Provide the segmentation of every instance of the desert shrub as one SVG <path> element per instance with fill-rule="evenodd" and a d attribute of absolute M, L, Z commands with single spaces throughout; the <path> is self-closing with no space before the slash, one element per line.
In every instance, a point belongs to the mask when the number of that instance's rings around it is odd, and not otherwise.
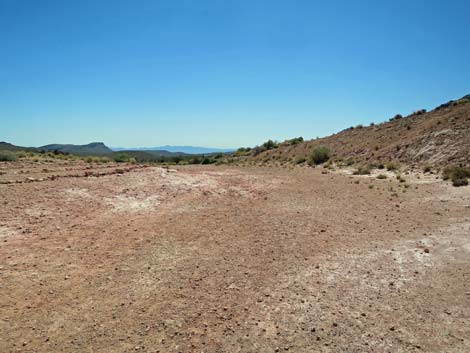
<path fill-rule="evenodd" d="M 431 171 L 431 167 L 430 166 L 426 166 L 423 168 L 423 172 L 426 173 L 432 172 Z"/>
<path fill-rule="evenodd" d="M 361 124 L 359 124 L 354 128 L 358 129 L 362 129 L 364 126 Z"/>
<path fill-rule="evenodd" d="M 452 185 L 456 187 L 465 186 L 467 186 L 469 183 L 467 178 L 461 178 L 459 179 L 453 179 L 452 181 Z"/>
<path fill-rule="evenodd" d="M 369 175 L 371 171 L 371 167 L 369 165 L 365 165 L 357 168 L 353 173 L 353 175 Z"/>
<path fill-rule="evenodd" d="M 392 121 L 401 119 L 404 117 L 400 114 L 396 114 L 395 116 L 389 119 L 389 121 Z"/>
<path fill-rule="evenodd" d="M 421 109 L 416 111 L 412 114 L 415 115 L 421 115 L 426 113 L 427 112 L 426 109 Z"/>
<path fill-rule="evenodd" d="M 377 177 L 377 179 L 387 179 L 387 176 L 383 174 L 379 174 Z"/>
<path fill-rule="evenodd" d="M 202 160 L 201 157 L 197 156 L 193 156 L 195 157 L 191 157 L 188 162 L 190 164 L 200 164 Z"/>
<path fill-rule="evenodd" d="M 4 150 L 6 151 L 0 151 L 0 161 L 16 161 L 17 159 L 17 155 L 14 153 L 10 151 Z"/>
<path fill-rule="evenodd" d="M 119 163 L 130 162 L 132 159 L 128 154 L 124 153 L 116 153 L 118 154 L 114 154 L 113 157 L 112 157 L 115 162 Z"/>
<path fill-rule="evenodd" d="M 399 182 L 401 182 L 401 183 L 406 181 L 404 177 L 400 174 L 396 174 L 398 175 L 396 177 Z"/>
<path fill-rule="evenodd" d="M 394 171 L 399 169 L 399 165 L 398 163 L 393 161 L 390 161 L 385 164 L 385 168 L 389 171 Z"/>
<path fill-rule="evenodd" d="M 469 178 L 470 176 L 470 168 L 468 167 L 454 166 L 447 166 L 443 171 L 442 175 L 444 180 L 446 180 L 454 178 Z"/>
<path fill-rule="evenodd" d="M 295 164 L 301 164 L 305 162 L 306 162 L 306 158 L 303 156 L 298 156 L 294 161 Z"/>
<path fill-rule="evenodd" d="M 318 165 L 324 163 L 328 161 L 331 155 L 331 153 L 330 149 L 324 146 L 320 146 L 313 149 L 308 161 L 309 165 Z"/>
<path fill-rule="evenodd" d="M 98 159 L 98 162 L 101 163 L 110 163 L 111 161 L 112 160 L 108 157 L 102 157 Z"/>
<path fill-rule="evenodd" d="M 449 166 L 444 169 L 442 174 L 443 180 L 451 180 L 453 185 L 458 187 L 459 186 L 464 186 L 468 185 L 468 178 L 470 178 L 470 167 L 453 166 Z"/>
<path fill-rule="evenodd" d="M 291 139 L 284 141 L 289 145 L 296 145 L 301 143 L 305 141 L 304 140 L 303 137 L 298 137 L 296 138 Z"/>
<path fill-rule="evenodd" d="M 264 151 L 264 150 L 261 146 L 257 146 L 253 148 L 252 151 L 252 155 L 255 156 L 259 155 L 260 153 Z"/>
<path fill-rule="evenodd" d="M 238 150 L 233 154 L 236 156 L 244 156 L 249 154 L 252 149 L 249 147 L 240 147 L 242 148 L 238 148 Z M 221 157 L 217 157 L 217 158 L 221 158 L 223 156 L 220 154 Z"/>
<path fill-rule="evenodd" d="M 274 149 L 278 147 L 279 145 L 278 143 L 272 140 L 269 140 L 265 142 L 260 146 L 257 146 L 252 149 L 251 152 L 253 156 L 256 156 L 265 151 Z"/>
<path fill-rule="evenodd" d="M 269 141 L 264 142 L 262 146 L 265 150 L 270 150 L 278 147 L 278 145 L 275 141 L 271 140 L 267 140 Z"/>
<path fill-rule="evenodd" d="M 169 158 L 169 162 L 174 164 L 178 164 L 179 162 L 183 160 L 183 158 L 181 156 L 177 155 L 175 156 L 173 156 Z"/>
<path fill-rule="evenodd" d="M 201 160 L 201 164 L 205 165 L 210 164 L 212 164 L 214 161 L 211 159 L 207 157 L 203 157 L 202 162 Z"/>

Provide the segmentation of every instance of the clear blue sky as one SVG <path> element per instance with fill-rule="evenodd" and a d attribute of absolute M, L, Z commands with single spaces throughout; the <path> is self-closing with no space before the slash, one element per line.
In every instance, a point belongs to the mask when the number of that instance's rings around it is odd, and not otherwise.
<path fill-rule="evenodd" d="M 402 0 L 337 1 L 177 0 L 0 0 L 0 139 L 21 145 L 40 145 L 48 143 L 82 143 L 102 141 L 111 146 L 198 145 L 217 147 L 234 147 L 258 144 L 269 138 L 280 140 L 297 136 L 308 138 L 330 134 L 354 124 L 384 121 L 396 113 L 406 114 L 420 108 L 431 108 L 446 101 L 470 93 L 470 1 Z"/>

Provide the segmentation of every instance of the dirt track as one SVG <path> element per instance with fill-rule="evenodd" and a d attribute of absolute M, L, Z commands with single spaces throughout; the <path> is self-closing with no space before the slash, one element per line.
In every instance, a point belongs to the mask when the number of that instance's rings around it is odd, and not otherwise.
<path fill-rule="evenodd" d="M 273 168 L 178 167 L 174 171 L 156 167 L 137 168 L 113 175 L 114 166 L 108 166 L 109 175 L 83 177 L 84 166 L 38 166 L 17 163 L 1 165 L 0 189 L 0 352 L 267 352 L 470 352 L 470 188 L 452 188 L 441 182 L 414 180 L 407 189 L 396 180 L 321 173 L 321 168 L 277 169 Z M 73 175 L 49 180 L 48 175 Z"/>

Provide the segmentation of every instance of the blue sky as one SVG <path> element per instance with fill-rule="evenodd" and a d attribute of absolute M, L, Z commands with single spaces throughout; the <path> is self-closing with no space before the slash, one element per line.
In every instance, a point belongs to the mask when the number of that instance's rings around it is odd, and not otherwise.
<path fill-rule="evenodd" d="M 0 139 L 21 145 L 35 146 L 50 143 L 84 143 L 102 141 L 111 146 L 198 145 L 217 147 L 232 147 L 256 145 L 270 138 L 280 140 L 297 136 L 308 138 L 326 135 L 356 124 L 382 121 L 397 113 L 406 114 L 421 108 L 429 109 L 446 101 L 470 93 L 470 1 L 401 0 L 387 1 L 345 1 L 171 0 L 55 0 L 0 0 Z"/>

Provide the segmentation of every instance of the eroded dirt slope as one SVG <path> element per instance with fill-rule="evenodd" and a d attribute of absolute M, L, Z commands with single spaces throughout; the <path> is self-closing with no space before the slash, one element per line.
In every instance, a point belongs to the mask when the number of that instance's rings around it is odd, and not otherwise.
<path fill-rule="evenodd" d="M 334 159 L 350 159 L 358 163 L 385 162 L 391 160 L 398 161 L 406 166 L 421 169 L 424 165 L 437 169 L 450 165 L 470 165 L 470 94 L 459 100 L 449 102 L 429 112 L 421 114 L 414 114 L 380 124 L 350 128 L 327 137 L 308 141 L 296 145 L 282 144 L 277 148 L 256 154 L 256 149 L 252 150 L 248 156 L 238 157 L 238 160 L 246 162 L 294 162 L 301 157 L 308 158 L 313 148 L 320 146 L 326 146 L 332 150 Z"/>
<path fill-rule="evenodd" d="M 455 188 L 434 180 L 410 179 L 406 189 L 394 179 L 380 180 L 370 177 L 354 177 L 338 173 L 322 174 L 319 169 L 230 168 L 226 167 L 179 167 L 173 170 L 156 167 L 130 169 L 121 174 L 77 176 L 49 179 L 47 174 L 58 175 L 51 165 L 37 181 L 0 184 L 0 352 L 278 352 L 461 352 L 470 351 L 470 196 L 468 188 Z M 31 165 L 4 164 L 3 181 L 34 174 Z"/>

